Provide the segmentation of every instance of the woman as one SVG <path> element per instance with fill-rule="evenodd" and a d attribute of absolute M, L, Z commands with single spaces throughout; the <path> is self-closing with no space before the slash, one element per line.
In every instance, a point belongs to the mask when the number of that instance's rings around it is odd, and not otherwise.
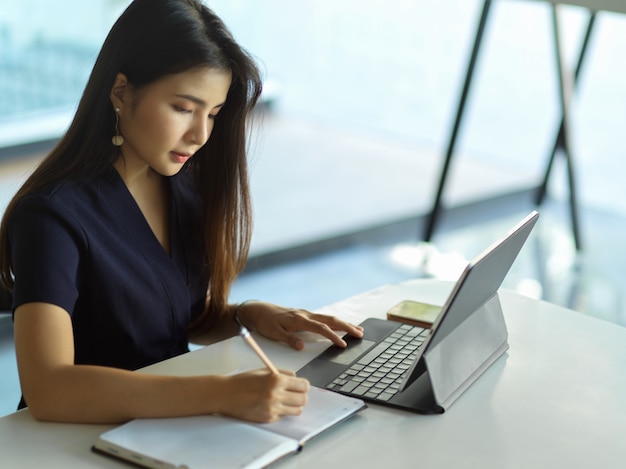
<path fill-rule="evenodd" d="M 331 317 L 251 301 L 236 307 L 227 303 L 230 285 L 243 267 L 248 252 L 251 221 L 246 162 L 246 121 L 262 90 L 259 73 L 252 59 L 238 46 L 219 18 L 197 0 L 134 0 L 112 28 L 100 52 L 74 118 L 65 136 L 23 185 L 5 211 L 0 236 L 2 282 L 13 292 L 15 343 L 23 399 L 36 419 L 69 422 L 119 422 L 134 418 L 219 413 L 262 423 L 302 412 L 309 383 L 286 371 L 278 375 L 262 370 L 231 376 L 171 377 L 140 374 L 129 371 L 188 351 L 189 334 L 208 333 L 219 339 L 235 332 L 233 314 L 248 328 L 300 350 L 304 346 L 293 331 L 306 330 L 320 333 L 341 347 L 346 344 L 333 330 L 361 336 L 360 328 Z"/>

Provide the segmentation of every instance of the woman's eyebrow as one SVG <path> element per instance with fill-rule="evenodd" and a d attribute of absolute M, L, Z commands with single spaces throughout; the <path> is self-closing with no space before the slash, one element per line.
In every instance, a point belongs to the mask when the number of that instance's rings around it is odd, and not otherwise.
<path fill-rule="evenodd" d="M 197 97 L 192 95 L 182 94 L 177 94 L 174 96 L 184 99 L 186 99 L 195 103 L 202 106 L 207 106 L 207 102 Z M 223 107 L 225 103 L 221 103 L 213 107 L 215 108 L 219 108 Z"/>
<path fill-rule="evenodd" d="M 207 104 L 205 101 L 197 97 L 192 95 L 182 94 L 177 94 L 174 96 L 181 98 L 186 99 L 200 105 L 206 106 Z"/>

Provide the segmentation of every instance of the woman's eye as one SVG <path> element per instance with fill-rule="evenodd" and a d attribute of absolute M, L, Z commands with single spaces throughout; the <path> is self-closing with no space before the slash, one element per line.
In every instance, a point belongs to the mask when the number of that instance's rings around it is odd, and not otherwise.
<path fill-rule="evenodd" d="M 191 110 L 177 105 L 173 105 L 174 110 L 181 113 L 189 113 L 193 112 Z"/>

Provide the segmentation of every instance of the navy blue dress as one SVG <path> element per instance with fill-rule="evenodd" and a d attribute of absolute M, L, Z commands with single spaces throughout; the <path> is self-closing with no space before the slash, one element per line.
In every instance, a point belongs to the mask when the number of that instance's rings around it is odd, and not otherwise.
<path fill-rule="evenodd" d="M 171 189 L 170 255 L 163 249 L 118 173 L 111 169 L 83 183 L 63 183 L 24 198 L 16 208 L 10 221 L 10 239 L 15 276 L 13 309 L 28 302 L 52 303 L 66 310 L 71 317 L 75 344 L 75 363 L 108 366 L 133 370 L 181 354 L 188 351 L 187 325 L 203 311 L 208 283 L 208 277 L 204 268 L 200 232 L 201 200 L 191 189 L 187 175 L 182 173 L 169 178 Z"/>

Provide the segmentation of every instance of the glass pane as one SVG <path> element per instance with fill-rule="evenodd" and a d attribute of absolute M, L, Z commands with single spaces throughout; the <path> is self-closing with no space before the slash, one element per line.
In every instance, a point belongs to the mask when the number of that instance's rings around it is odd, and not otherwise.
<path fill-rule="evenodd" d="M 16 2 L 4 1 L 0 13 L 0 147 L 57 137 L 66 127 L 83 89 L 100 47 L 111 25 L 129 1 L 122 0 L 21 0 Z"/>

